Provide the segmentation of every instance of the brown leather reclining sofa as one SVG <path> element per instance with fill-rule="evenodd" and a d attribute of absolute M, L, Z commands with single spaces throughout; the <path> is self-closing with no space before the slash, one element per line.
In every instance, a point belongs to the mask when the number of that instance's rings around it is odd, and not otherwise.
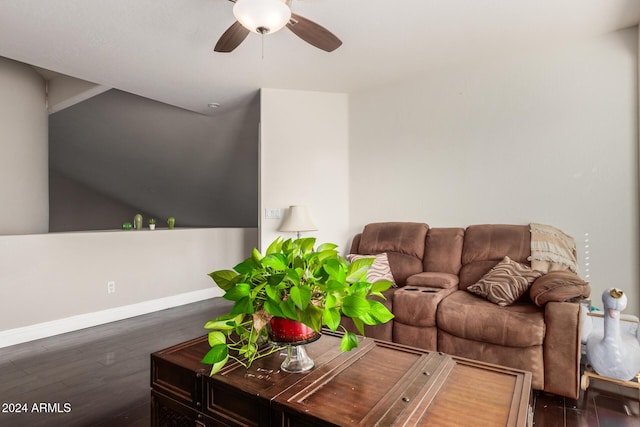
<path fill-rule="evenodd" d="M 531 232 L 528 225 L 473 225 L 466 228 L 430 228 L 427 224 L 407 222 L 370 223 L 353 240 L 350 253 L 372 255 L 386 253 L 391 271 L 397 286 L 388 290 L 386 304 L 396 317 L 385 325 L 365 328 L 367 336 L 449 354 L 530 371 L 533 388 L 576 399 L 579 391 L 580 359 L 580 308 L 578 298 L 589 296 L 589 286 L 576 275 L 568 272 L 550 272 L 535 280 L 527 292 L 511 305 L 501 306 L 466 290 L 477 282 L 506 256 L 519 263 L 529 265 Z M 348 318 L 344 325 L 355 331 Z"/>

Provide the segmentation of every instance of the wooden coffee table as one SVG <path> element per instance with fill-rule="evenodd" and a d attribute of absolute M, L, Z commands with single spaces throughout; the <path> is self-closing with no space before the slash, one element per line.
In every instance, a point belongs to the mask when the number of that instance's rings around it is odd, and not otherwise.
<path fill-rule="evenodd" d="M 248 371 L 237 363 L 229 364 L 212 378 L 208 374 L 210 367 L 198 363 L 209 348 L 206 336 L 151 354 L 151 377 L 152 425 L 251 426 L 407 426 L 531 426 L 530 394 L 531 388 L 531 373 L 367 338 L 362 339 L 358 348 L 344 354 L 339 351 L 339 337 L 324 333 L 321 339 L 307 346 L 308 353 L 315 360 L 315 368 L 304 374 L 285 373 L 278 368 L 284 356 L 277 354 L 257 360 Z"/>

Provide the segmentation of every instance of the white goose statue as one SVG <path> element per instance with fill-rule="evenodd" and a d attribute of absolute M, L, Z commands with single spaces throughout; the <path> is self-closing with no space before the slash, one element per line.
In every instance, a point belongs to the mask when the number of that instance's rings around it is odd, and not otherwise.
<path fill-rule="evenodd" d="M 615 288 L 611 288 L 603 291 L 602 298 L 605 311 L 603 332 L 594 330 L 589 336 L 587 342 L 587 357 L 594 370 L 601 375 L 625 381 L 633 379 L 640 371 L 640 344 L 638 337 L 627 332 L 622 332 L 620 326 L 620 312 L 626 308 L 627 298 L 623 291 Z"/>

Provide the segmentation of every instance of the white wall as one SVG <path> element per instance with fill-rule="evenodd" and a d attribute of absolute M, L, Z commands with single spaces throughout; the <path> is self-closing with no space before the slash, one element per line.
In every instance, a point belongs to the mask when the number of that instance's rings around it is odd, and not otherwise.
<path fill-rule="evenodd" d="M 207 276 L 211 271 L 230 268 L 245 258 L 257 241 L 257 229 L 176 229 L 176 230 L 58 233 L 17 236 L 0 236 L 0 288 L 5 297 L 0 298 L 0 339 L 5 331 L 163 298 L 215 287 L 215 283 Z M 115 281 L 116 293 L 107 294 L 107 281 Z M 221 296 L 221 291 L 209 296 Z"/>
<path fill-rule="evenodd" d="M 319 243 L 330 242 L 338 244 L 343 251 L 347 243 L 348 227 L 348 100 L 346 94 L 267 89 L 261 89 L 260 198 L 261 233 L 260 237 L 261 247 L 265 248 L 279 235 L 286 237 L 295 237 L 295 233 L 281 233 L 277 231 L 290 205 L 306 205 L 319 231 L 303 233 L 303 237 L 316 236 Z M 265 208 L 280 208 L 284 216 L 280 219 L 264 219 Z"/>
<path fill-rule="evenodd" d="M 48 124 L 45 103 L 45 88 L 44 81 L 30 66 L 0 57 L 0 223 L 0 234 L 17 234 L 48 232 Z"/>
<path fill-rule="evenodd" d="M 467 225 L 481 223 L 516 223 L 542 222 L 559 227 L 576 238 L 583 276 L 588 272 L 594 303 L 601 306 L 600 294 L 606 287 L 617 286 L 628 292 L 630 302 L 626 312 L 638 314 L 640 306 L 638 264 L 637 72 L 638 44 L 637 29 L 633 28 L 545 52 L 516 55 L 505 59 L 434 72 L 418 79 L 366 90 L 350 96 L 350 179 L 350 234 L 359 231 L 367 222 L 397 220 L 423 221 L 435 227 Z M 585 234 L 589 237 L 589 267 L 585 262 Z"/>

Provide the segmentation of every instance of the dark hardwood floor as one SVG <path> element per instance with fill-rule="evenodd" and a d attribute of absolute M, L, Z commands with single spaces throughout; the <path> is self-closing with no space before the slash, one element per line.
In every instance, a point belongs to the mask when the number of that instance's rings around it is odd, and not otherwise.
<path fill-rule="evenodd" d="M 212 299 L 104 325 L 6 348 L 0 351 L 0 427 L 42 426 L 147 427 L 150 419 L 149 386 L 150 353 L 204 334 L 203 323 L 229 310 L 229 303 L 221 299 Z M 615 427 L 640 426 L 640 410 L 638 402 L 638 391 L 623 388 L 592 380 L 592 385 L 588 393 L 576 401 L 542 393 L 533 393 L 534 425 L 546 427 Z M 17 410 L 16 405 L 23 409 L 25 405 L 28 413 L 6 413 Z"/>
<path fill-rule="evenodd" d="M 555 427 L 636 427 L 640 426 L 640 415 L 639 390 L 620 386 L 606 382 L 592 379 L 589 389 L 585 392 L 581 391 L 579 400 L 575 400 L 539 392 L 534 392 L 534 426 Z"/>
<path fill-rule="evenodd" d="M 230 308 L 229 302 L 216 298 L 112 323 L 18 345 L 0 349 L 0 405 L 27 404 L 28 414 L 7 414 L 0 406 L 0 426 L 83 426 L 109 427 L 114 426 L 148 426 L 150 418 L 150 353 L 205 334 L 203 327 L 205 322 L 222 314 Z M 40 413 L 32 412 L 33 404 L 54 404 Z M 64 403 L 70 403 L 70 411 L 65 413 Z"/>

